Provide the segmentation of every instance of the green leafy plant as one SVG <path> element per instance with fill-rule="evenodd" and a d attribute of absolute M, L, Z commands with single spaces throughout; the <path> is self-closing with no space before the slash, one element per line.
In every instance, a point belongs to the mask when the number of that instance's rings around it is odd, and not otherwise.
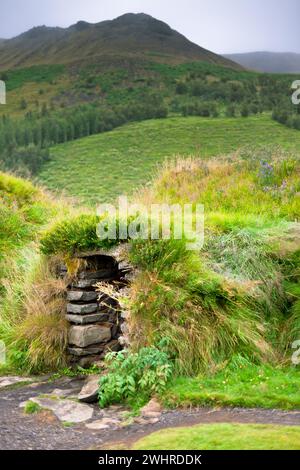
<path fill-rule="evenodd" d="M 161 393 L 165 388 L 173 372 L 173 365 L 167 353 L 163 350 L 153 347 L 141 348 L 138 353 L 134 353 L 126 351 L 115 353 L 109 353 L 105 359 L 108 370 L 108 374 L 100 378 L 99 385 L 99 405 L 103 408 L 111 404 L 125 401 L 136 396 L 143 396 L 145 400 L 154 394 Z"/>
<path fill-rule="evenodd" d="M 37 413 L 41 411 L 41 409 L 40 405 L 34 402 L 30 401 L 27 401 L 24 408 L 24 412 L 27 414 L 33 414 Z"/>

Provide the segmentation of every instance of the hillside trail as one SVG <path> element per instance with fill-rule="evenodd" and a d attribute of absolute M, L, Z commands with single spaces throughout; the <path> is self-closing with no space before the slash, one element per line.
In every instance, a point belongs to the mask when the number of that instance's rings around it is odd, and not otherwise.
<path fill-rule="evenodd" d="M 60 421 L 51 411 L 43 410 L 34 414 L 26 414 L 23 407 L 25 402 L 34 397 L 46 397 L 56 405 L 75 407 L 79 405 L 73 397 L 67 399 L 68 394 L 76 394 L 81 389 L 84 378 L 73 378 L 63 377 L 53 381 L 42 379 L 34 383 L 21 383 L 0 388 L 0 449 L 54 450 L 99 449 L 111 449 L 116 448 L 129 449 L 135 441 L 153 432 L 166 428 L 212 423 L 252 423 L 300 426 L 300 411 L 289 411 L 254 409 L 228 408 L 199 408 L 164 410 L 157 419 L 148 420 L 137 419 L 137 422 L 118 423 L 118 416 L 124 412 L 124 408 L 115 406 L 105 411 L 101 410 L 97 404 L 83 405 L 84 409 L 88 414 L 84 422 L 73 423 Z M 79 414 L 82 420 L 82 408 Z"/>

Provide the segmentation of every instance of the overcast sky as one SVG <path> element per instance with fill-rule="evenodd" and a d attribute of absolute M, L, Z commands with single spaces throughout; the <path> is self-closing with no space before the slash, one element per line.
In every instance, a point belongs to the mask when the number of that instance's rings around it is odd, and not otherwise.
<path fill-rule="evenodd" d="M 187 0 L 183 1 L 169 0 L 0 0 L 0 38 L 7 38 L 15 36 L 37 25 L 59 26 L 65 27 L 75 23 L 80 19 L 94 23 L 108 19 L 112 19 L 127 12 L 142 12 L 147 13 L 166 22 L 197 44 L 218 53 L 243 52 L 260 50 L 300 52 L 300 0 Z"/>

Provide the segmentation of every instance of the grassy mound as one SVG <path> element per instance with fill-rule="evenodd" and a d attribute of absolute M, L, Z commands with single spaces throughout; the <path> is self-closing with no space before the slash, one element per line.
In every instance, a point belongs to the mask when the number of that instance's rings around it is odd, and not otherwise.
<path fill-rule="evenodd" d="M 207 424 L 184 428 L 174 428 L 162 430 L 151 434 L 135 443 L 133 448 L 136 450 L 298 450 L 300 443 L 300 431 L 299 427 L 247 424 Z"/>
<path fill-rule="evenodd" d="M 169 339 L 179 373 L 185 375 L 213 369 L 238 354 L 253 363 L 281 362 L 286 356 L 290 362 L 292 352 L 290 343 L 300 337 L 299 322 L 299 310 L 300 226 L 297 220 L 300 213 L 299 182 L 300 163 L 298 159 L 282 153 L 274 155 L 253 155 L 233 156 L 204 164 L 198 160 L 179 160 L 176 165 L 167 166 L 152 188 L 147 190 L 140 198 L 146 204 L 165 202 L 180 204 L 191 201 L 204 203 L 206 229 L 204 250 L 200 253 L 186 251 L 184 241 L 134 243 L 130 258 L 143 270 L 134 282 L 131 312 L 131 328 L 133 343 L 138 349 L 165 337 Z"/>
<path fill-rule="evenodd" d="M 0 172 L 0 199 L 1 203 L 0 208 L 1 214 L 0 241 L 0 252 L 2 256 L 10 250 L 21 246 L 25 242 L 33 239 L 37 228 L 47 221 L 47 214 L 49 214 L 48 203 L 42 193 L 29 182 Z"/>

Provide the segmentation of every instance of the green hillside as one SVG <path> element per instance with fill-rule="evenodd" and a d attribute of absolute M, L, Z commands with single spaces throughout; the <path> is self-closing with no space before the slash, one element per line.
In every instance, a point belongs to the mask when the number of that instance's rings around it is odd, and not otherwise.
<path fill-rule="evenodd" d="M 271 120 L 268 115 L 256 117 L 229 119 L 231 118 L 208 119 L 197 117 L 176 117 L 158 120 L 152 120 L 126 125 L 112 131 L 59 145 L 51 149 L 51 161 L 45 165 L 39 176 L 41 182 L 53 190 L 66 191 L 69 195 L 81 198 L 86 203 L 93 203 L 105 200 L 110 201 L 119 195 L 129 193 L 150 180 L 158 164 L 167 158 L 179 155 L 198 155 L 204 158 L 216 155 L 225 154 L 249 145 L 253 146 L 273 144 L 293 149 L 300 150 L 300 133 L 296 130 L 286 128 Z"/>

